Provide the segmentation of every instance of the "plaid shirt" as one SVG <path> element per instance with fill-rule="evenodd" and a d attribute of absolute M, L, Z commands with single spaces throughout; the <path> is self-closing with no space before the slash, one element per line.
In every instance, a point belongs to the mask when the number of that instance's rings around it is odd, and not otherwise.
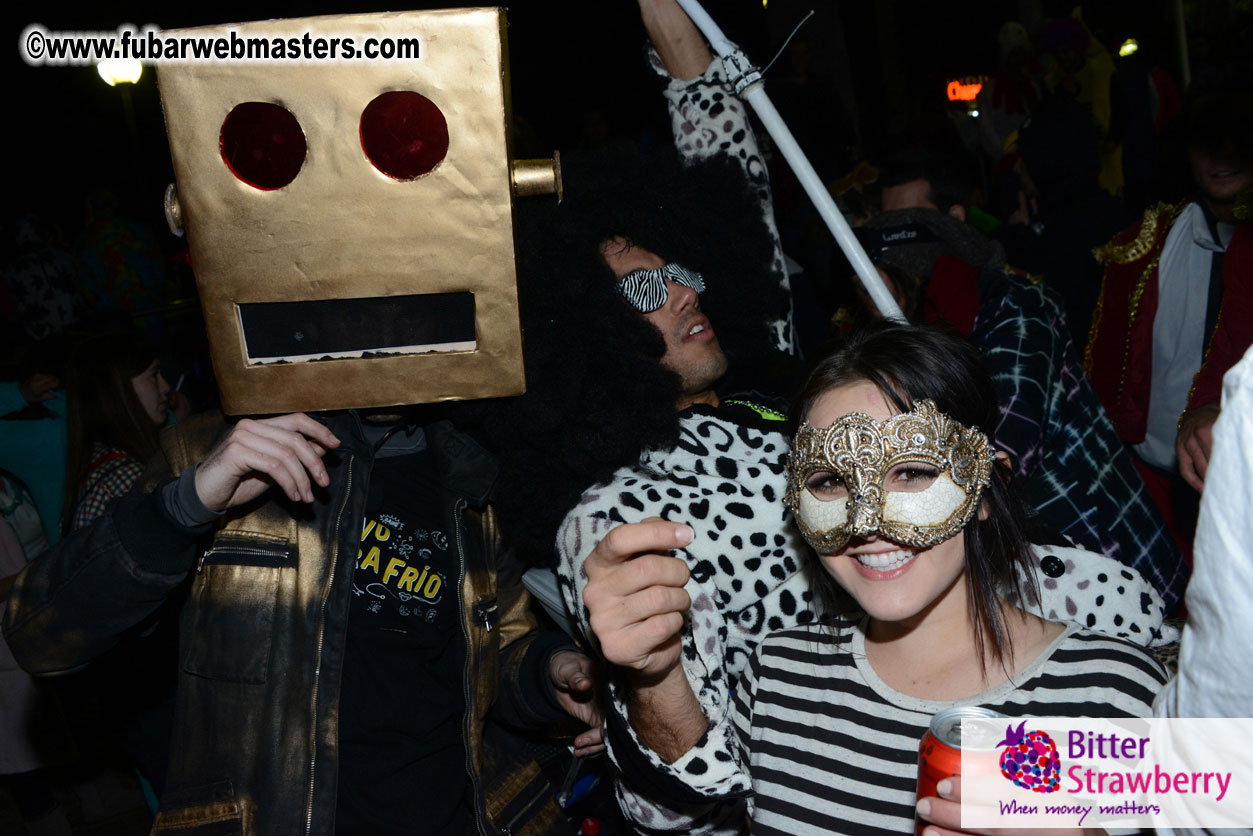
<path fill-rule="evenodd" d="M 137 482 L 143 470 L 143 463 L 124 452 L 96 442 L 93 446 L 89 468 L 82 479 L 78 502 L 74 511 L 71 530 L 78 530 L 99 518 L 110 503 L 128 492 Z"/>
<path fill-rule="evenodd" d="M 1001 417 L 994 442 L 1012 457 L 1025 500 L 1036 509 L 1045 526 L 1086 548 L 1100 551 L 1136 569 L 1160 591 L 1170 613 L 1182 600 L 1189 572 L 1161 517 L 1082 369 L 1058 298 L 1045 286 L 1024 281 L 1003 270 L 987 269 L 979 276 L 979 308 L 969 339 L 980 348 L 1001 397 Z"/>

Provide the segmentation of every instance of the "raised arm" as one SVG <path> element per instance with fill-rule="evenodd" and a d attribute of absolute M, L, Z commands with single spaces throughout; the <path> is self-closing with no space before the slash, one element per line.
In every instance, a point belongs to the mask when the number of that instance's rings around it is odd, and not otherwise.
<path fill-rule="evenodd" d="M 763 280 L 776 281 L 790 293 L 782 246 L 775 222 L 769 176 L 748 117 L 747 107 L 727 82 L 721 60 L 715 60 L 698 30 L 675 0 L 640 0 L 641 14 L 656 52 L 652 68 L 671 79 L 665 91 L 676 150 L 684 158 L 693 160 L 722 154 L 739 164 L 758 201 L 762 219 L 774 243 L 774 253 L 768 271 L 763 272 Z M 775 342 L 779 349 L 792 354 L 796 348 L 790 307 L 787 316 L 774 324 Z"/>
<path fill-rule="evenodd" d="M 713 57 L 700 32 L 675 0 L 639 0 L 641 16 L 650 38 L 668 74 L 679 81 L 691 81 L 702 75 L 712 62 Z"/>
<path fill-rule="evenodd" d="M 275 484 L 293 501 L 312 501 L 311 484 L 326 485 L 329 481 L 320 456 L 340 443 L 328 429 L 307 416 L 296 414 L 257 421 L 241 420 L 184 479 L 162 481 L 158 491 L 121 498 L 102 518 L 59 543 L 52 552 L 30 564 L 16 577 L 3 623 L 5 637 L 22 667 L 34 673 L 54 674 L 72 671 L 115 646 L 128 631 L 145 621 L 185 579 L 195 559 L 200 538 L 220 512 L 251 501 Z M 165 459 L 152 463 L 143 480 L 152 485 L 171 475 Z"/>

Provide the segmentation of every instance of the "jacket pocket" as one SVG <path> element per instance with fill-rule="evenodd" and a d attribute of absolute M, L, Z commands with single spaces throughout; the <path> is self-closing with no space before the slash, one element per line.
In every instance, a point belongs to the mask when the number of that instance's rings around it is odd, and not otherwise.
<path fill-rule="evenodd" d="M 253 684 L 266 683 L 277 604 L 284 573 L 294 574 L 296 561 L 294 549 L 288 543 L 219 541 L 201 559 L 192 595 L 190 621 L 183 626 L 188 629 L 183 670 L 188 673 L 212 679 Z"/>
<path fill-rule="evenodd" d="M 232 783 L 228 779 L 199 787 L 167 791 L 162 797 L 162 808 L 158 813 L 152 827 L 152 834 L 170 834 L 180 836 L 242 836 L 244 831 L 243 822 L 243 812 L 236 798 Z"/>

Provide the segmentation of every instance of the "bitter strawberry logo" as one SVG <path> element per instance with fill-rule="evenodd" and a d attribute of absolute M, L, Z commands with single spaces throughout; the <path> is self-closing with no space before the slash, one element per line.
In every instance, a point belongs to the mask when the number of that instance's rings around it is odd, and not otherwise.
<path fill-rule="evenodd" d="M 1026 720 L 1015 729 L 1011 724 L 1006 726 L 1006 738 L 996 745 L 1004 746 L 999 761 L 1002 775 L 1014 784 L 1034 792 L 1049 793 L 1057 791 L 1060 786 L 1060 761 L 1057 746 L 1048 734 L 1039 730 L 1025 731 Z"/>

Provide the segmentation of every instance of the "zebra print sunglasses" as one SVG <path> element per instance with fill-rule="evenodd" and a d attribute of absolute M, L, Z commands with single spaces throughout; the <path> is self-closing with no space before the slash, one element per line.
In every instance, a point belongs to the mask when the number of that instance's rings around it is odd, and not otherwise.
<path fill-rule="evenodd" d="M 666 278 L 691 289 L 699 294 L 705 291 L 705 284 L 701 274 L 687 269 L 676 263 L 669 263 L 658 269 L 640 269 L 623 276 L 618 285 L 620 292 L 626 301 L 642 313 L 649 313 L 663 306 L 668 298 Z"/>

